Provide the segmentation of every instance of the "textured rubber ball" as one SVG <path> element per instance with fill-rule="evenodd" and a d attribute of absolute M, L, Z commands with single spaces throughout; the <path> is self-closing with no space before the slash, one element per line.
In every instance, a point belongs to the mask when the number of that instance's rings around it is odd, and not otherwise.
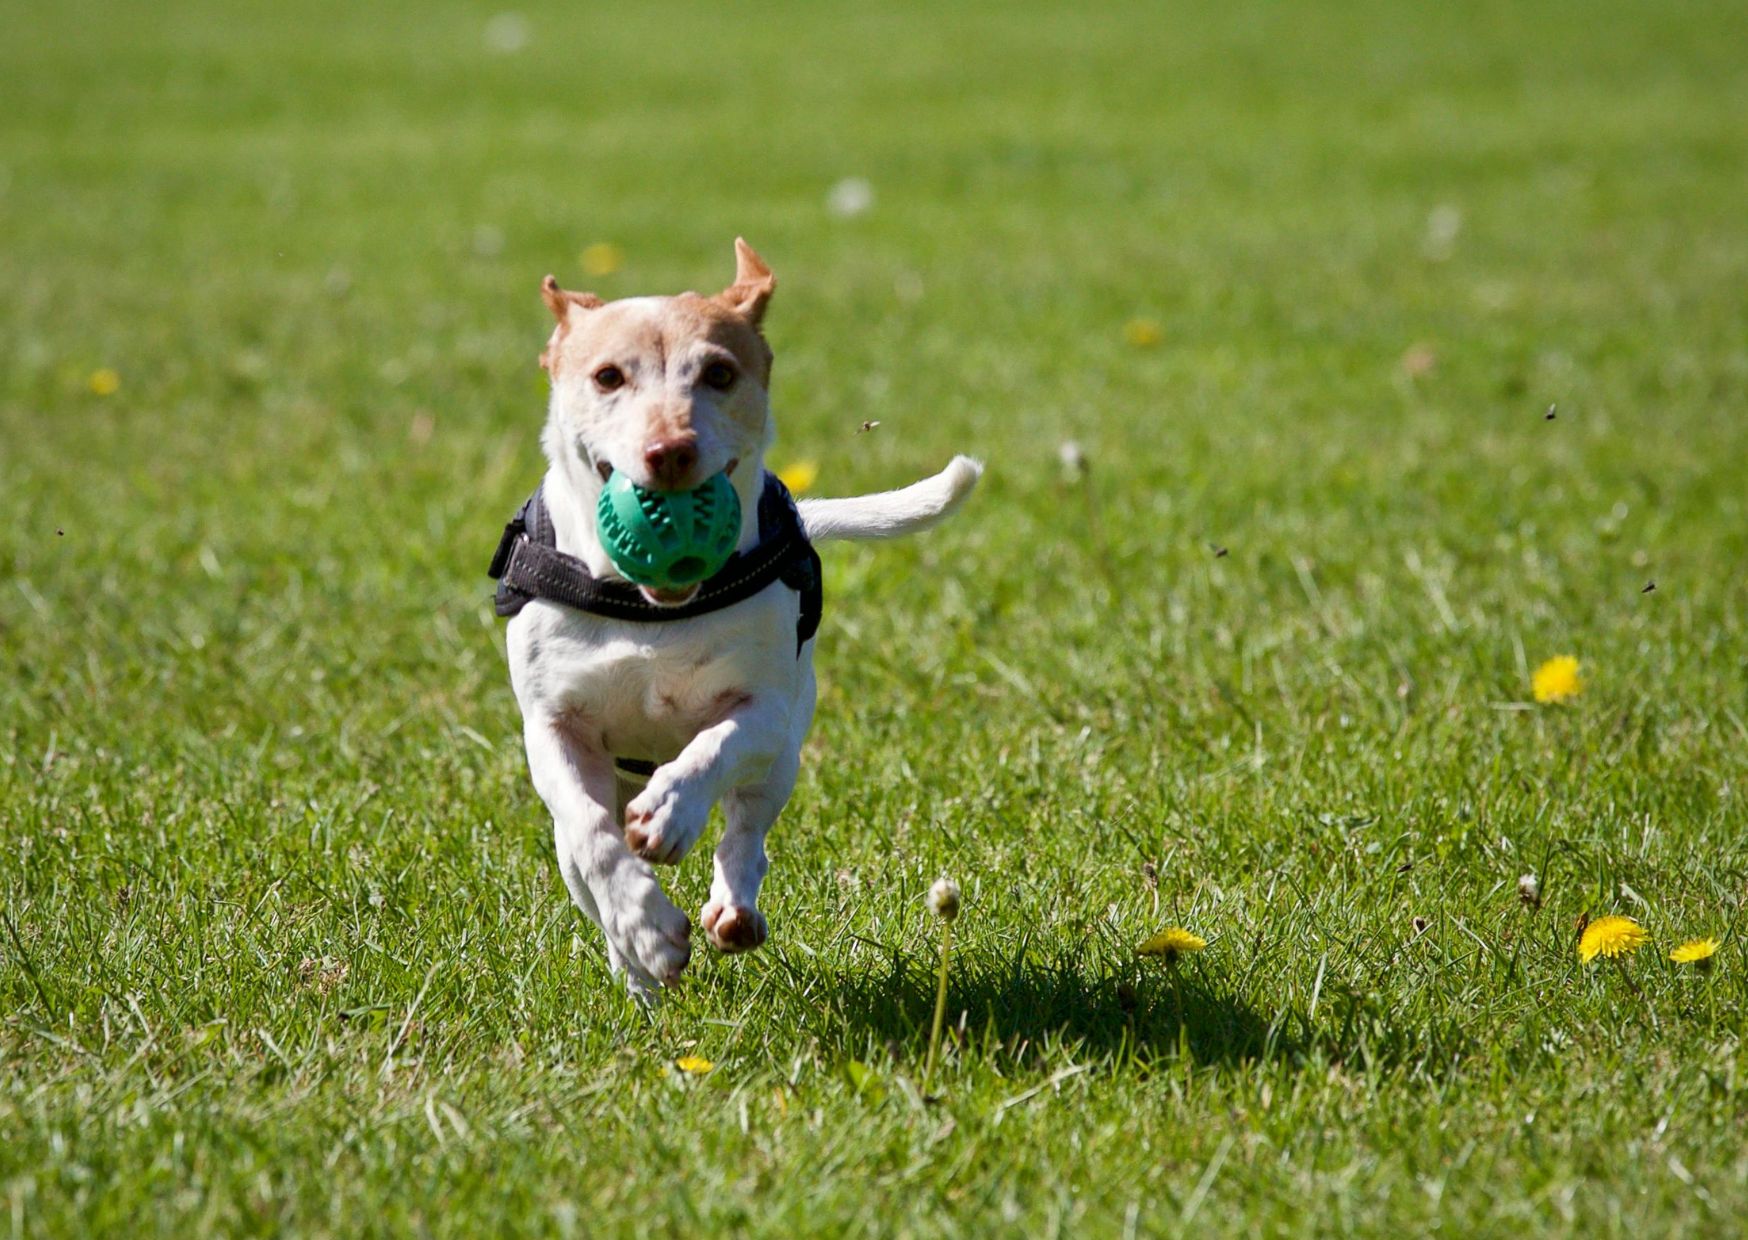
<path fill-rule="evenodd" d="M 615 471 L 602 491 L 597 510 L 598 533 L 614 565 L 633 583 L 659 589 L 679 589 L 703 581 L 721 570 L 735 550 L 741 527 L 741 504 L 725 472 L 716 475 L 694 490 L 675 492 L 650 491 Z"/>

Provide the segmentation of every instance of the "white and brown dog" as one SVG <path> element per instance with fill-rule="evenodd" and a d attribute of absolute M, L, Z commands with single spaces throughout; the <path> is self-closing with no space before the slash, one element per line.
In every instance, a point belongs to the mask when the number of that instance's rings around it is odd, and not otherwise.
<path fill-rule="evenodd" d="M 781 580 L 709 614 L 689 614 L 695 591 L 641 591 L 651 607 L 681 612 L 685 618 L 616 619 L 538 596 L 514 612 L 506 638 L 533 784 L 552 814 L 560 868 L 574 901 L 605 933 L 610 964 L 642 998 L 676 982 L 690 959 L 691 921 L 664 895 L 651 863 L 677 863 L 696 845 L 714 803 L 722 802 L 726 824 L 701 921 L 712 946 L 727 953 L 756 948 L 768 933 L 756 900 L 767 866 L 764 838 L 792 792 L 815 701 L 811 635 L 796 648 L 801 596 Z M 543 296 L 557 323 L 540 361 L 551 376 L 551 398 L 542 446 L 550 463 L 542 487 L 552 543 L 598 580 L 630 593 L 597 536 L 595 508 L 605 480 L 616 470 L 650 490 L 687 491 L 725 470 L 742 505 L 741 557 L 760 546 L 760 500 L 768 481 L 762 458 L 773 437 L 768 395 L 772 354 L 759 328 L 776 281 L 753 249 L 736 239 L 736 279 L 722 294 L 632 298 L 609 303 L 544 281 Z M 923 529 L 948 514 L 974 488 L 982 466 L 960 455 L 938 475 L 895 492 L 799 504 L 800 522 L 809 540 L 884 538 Z"/>

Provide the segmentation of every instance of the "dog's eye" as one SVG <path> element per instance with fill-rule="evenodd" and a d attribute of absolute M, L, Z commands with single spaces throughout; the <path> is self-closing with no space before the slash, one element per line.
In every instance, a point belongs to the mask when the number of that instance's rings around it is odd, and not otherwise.
<path fill-rule="evenodd" d="M 596 370 L 592 377 L 597 386 L 604 392 L 610 392 L 616 390 L 624 385 L 626 381 L 623 373 L 618 367 L 611 365 L 605 365 Z"/>
<path fill-rule="evenodd" d="M 728 389 L 733 385 L 736 375 L 733 367 L 723 361 L 712 361 L 702 371 L 701 379 L 705 384 L 719 391 Z"/>

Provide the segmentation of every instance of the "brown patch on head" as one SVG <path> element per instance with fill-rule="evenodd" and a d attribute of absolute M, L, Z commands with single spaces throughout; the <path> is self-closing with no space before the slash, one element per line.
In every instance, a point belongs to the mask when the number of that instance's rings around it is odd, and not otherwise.
<path fill-rule="evenodd" d="M 598 303 L 586 314 L 569 314 L 558 321 L 541 363 L 556 375 L 559 364 L 591 367 L 606 360 L 622 365 L 635 357 L 664 359 L 681 351 L 688 342 L 703 339 L 732 353 L 741 370 L 768 389 L 773 355 L 758 329 L 748 318 L 724 304 L 719 298 L 684 292 L 670 297 Z M 652 315 L 651 306 L 660 306 Z"/>
<path fill-rule="evenodd" d="M 554 275 L 548 274 L 541 283 L 542 298 L 557 323 L 546 349 L 541 352 L 539 360 L 542 367 L 551 371 L 557 359 L 557 347 L 570 326 L 570 316 L 573 309 L 586 310 L 598 309 L 604 304 L 600 298 L 592 293 L 571 291 L 561 289 Z"/>
<path fill-rule="evenodd" d="M 668 299 L 666 320 L 655 327 L 656 339 L 640 342 L 664 349 L 673 337 L 692 333 L 733 353 L 742 370 L 768 389 L 773 355 L 759 328 L 776 285 L 769 267 L 743 239 L 736 238 L 736 280 L 721 293 L 709 298 L 688 292 Z M 555 375 L 560 362 L 579 350 L 563 348 L 568 337 L 590 335 L 589 352 L 595 352 L 625 328 L 631 336 L 649 337 L 650 325 L 642 321 L 622 324 L 607 316 L 595 321 L 578 313 L 613 307 L 594 294 L 561 289 L 555 277 L 548 274 L 541 285 L 542 298 L 557 322 L 539 364 Z M 581 330 L 586 322 L 598 330 L 586 333 Z M 637 347 L 629 338 L 624 343 Z"/>
<path fill-rule="evenodd" d="M 768 389 L 772 362 L 772 352 L 755 322 L 739 312 L 725 305 L 720 297 L 702 297 L 696 294 L 682 294 L 674 299 L 674 308 L 691 319 L 697 332 L 703 339 L 727 349 L 735 358 L 744 372 L 757 378 L 761 385 Z"/>

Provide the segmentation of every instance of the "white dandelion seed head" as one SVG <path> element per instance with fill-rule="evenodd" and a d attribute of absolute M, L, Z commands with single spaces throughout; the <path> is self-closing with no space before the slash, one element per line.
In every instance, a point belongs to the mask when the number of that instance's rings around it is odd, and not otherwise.
<path fill-rule="evenodd" d="M 1059 446 L 1058 453 L 1059 460 L 1064 470 L 1071 475 L 1078 476 L 1086 470 L 1087 466 L 1086 456 L 1077 440 L 1066 440 Z"/>
<path fill-rule="evenodd" d="M 957 883 L 947 878 L 941 878 L 934 883 L 928 894 L 929 907 L 934 914 L 948 922 L 953 921 L 959 913 L 961 893 Z"/>
<path fill-rule="evenodd" d="M 1435 206 L 1429 214 L 1425 229 L 1424 250 L 1429 258 L 1440 260 L 1450 257 L 1463 223 L 1462 209 L 1454 204 L 1445 203 Z"/>
<path fill-rule="evenodd" d="M 827 197 L 827 207 L 832 214 L 841 218 L 851 218 L 865 214 L 872 208 L 874 201 L 874 192 L 871 184 L 866 178 L 850 177 L 838 181 L 830 190 Z"/>
<path fill-rule="evenodd" d="M 529 22 L 522 14 L 515 12 L 501 12 L 490 18 L 485 26 L 484 39 L 487 49 L 500 54 L 508 54 L 520 51 L 528 44 L 531 32 Z"/>

